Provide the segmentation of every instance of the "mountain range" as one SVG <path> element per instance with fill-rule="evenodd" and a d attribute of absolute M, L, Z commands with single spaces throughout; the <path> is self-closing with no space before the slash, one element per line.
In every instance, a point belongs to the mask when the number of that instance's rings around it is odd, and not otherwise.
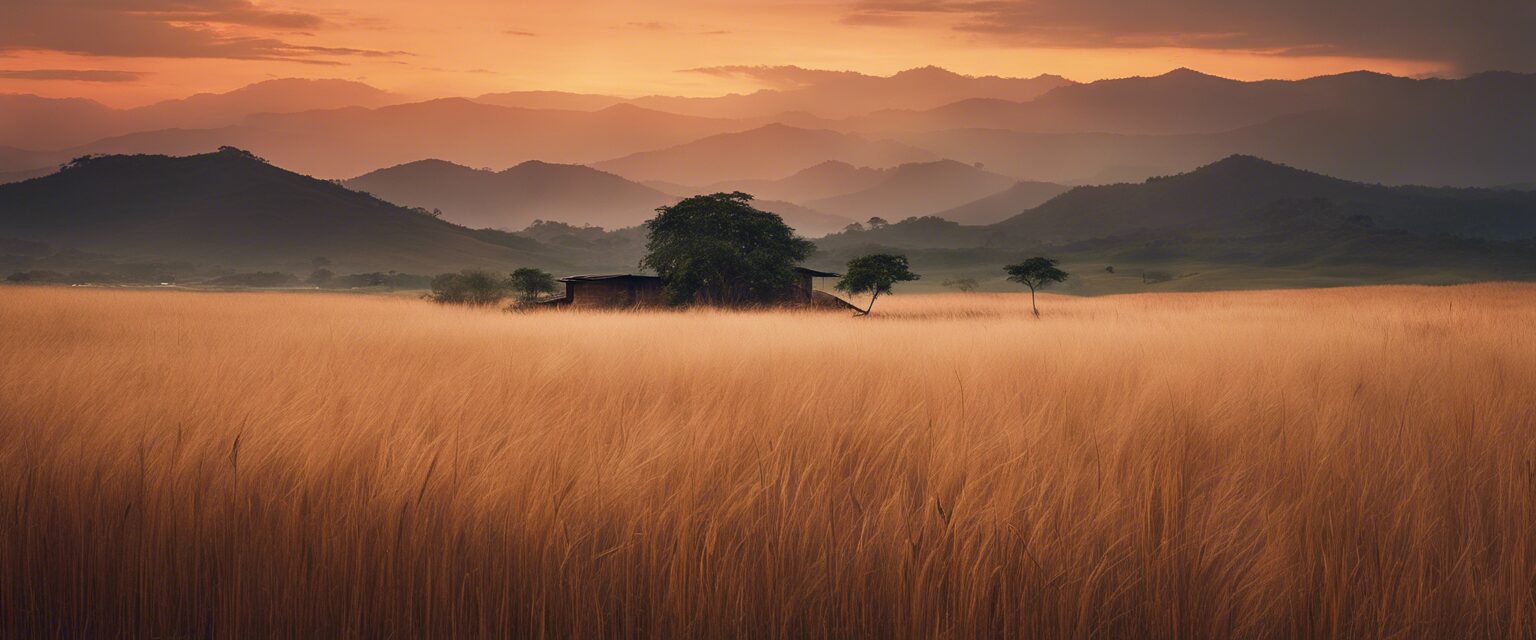
<path fill-rule="evenodd" d="M 730 181 L 776 181 L 819 163 L 834 161 L 880 169 L 913 162 L 956 160 L 1019 180 L 1082 184 L 1136 181 L 1239 154 L 1254 155 L 1356 181 L 1443 186 L 1491 186 L 1532 182 L 1536 165 L 1536 74 L 1488 72 L 1458 79 L 1411 79 L 1361 71 L 1299 80 L 1234 81 L 1181 68 L 1163 75 L 1075 83 L 1058 78 L 974 78 L 928 67 L 882 77 L 850 73 L 774 67 L 707 69 L 698 72 L 747 78 L 770 86 L 762 91 L 709 98 L 624 97 L 527 91 L 415 102 L 353 82 L 276 80 L 226 94 L 196 96 L 135 109 L 110 109 L 89 101 L 0 96 L 0 174 L 29 175 L 86 154 L 151 153 L 196 154 L 235 144 L 291 169 L 327 178 L 345 178 L 386 166 L 434 157 L 467 166 L 503 168 L 531 160 L 589 165 L 642 182 L 706 185 Z"/>
<path fill-rule="evenodd" d="M 45 151 L 81 146 L 103 138 L 143 131 L 219 127 L 236 124 L 253 114 L 353 107 L 373 108 L 404 101 L 400 97 L 359 82 L 340 80 L 290 79 L 264 81 L 221 94 L 206 93 L 129 109 L 114 109 L 94 101 L 76 98 L 54 99 L 28 95 L 0 94 L 0 144 Z"/>
<path fill-rule="evenodd" d="M 0 236 L 44 242 L 70 250 L 122 256 L 138 260 L 188 261 L 231 267 L 300 269 L 323 257 L 340 268 L 356 270 L 396 270 L 429 273 L 467 267 L 503 267 L 514 264 L 566 265 L 555 253 L 538 251 L 537 243 L 511 244 L 490 242 L 471 230 L 339 186 L 283 170 L 240 150 L 228 149 L 219 152 L 185 157 L 151 156 L 111 156 L 84 160 L 46 177 L 0 186 Z"/>
<path fill-rule="evenodd" d="M 892 250 L 910 255 L 914 269 L 937 276 L 995 272 L 996 265 L 1020 255 L 1057 255 L 1077 270 L 1092 268 L 1185 273 L 1177 288 L 1247 287 L 1286 274 L 1270 284 L 1423 281 L 1536 277 L 1536 192 L 1510 189 L 1388 187 L 1343 180 L 1247 156 L 1233 156 L 1184 173 L 1133 184 L 1077 187 L 992 225 L 967 225 L 934 216 L 917 216 L 873 228 L 856 227 L 818 239 L 815 265 L 831 268 L 855 254 Z M 212 268 L 267 268 L 300 273 L 321 258 L 341 269 L 430 273 L 467 267 L 503 269 L 533 265 L 561 272 L 633 269 L 644 241 L 639 229 L 606 230 L 544 221 L 518 233 L 472 229 L 329 182 L 288 172 L 237 148 L 192 157 L 116 156 L 82 159 L 54 174 L 0 187 L 0 247 L 23 247 L 25 254 L 0 255 L 0 263 L 15 268 L 46 262 L 52 266 L 109 254 L 121 261 L 186 261 Z M 392 170 L 435 176 L 424 185 L 465 192 L 504 179 L 576 175 L 575 185 L 600 172 L 588 168 L 530 164 L 496 174 L 430 161 Z M 968 206 L 1011 201 L 1016 190 L 1040 194 L 1014 185 Z M 1119 288 L 1164 282 L 1142 274 L 1139 284 L 1119 277 Z M 622 193 L 634 188 L 612 175 L 605 178 Z M 49 258 L 36 258 L 39 242 L 54 248 Z"/>
<path fill-rule="evenodd" d="M 927 151 L 896 142 L 825 130 L 804 129 L 781 124 L 771 124 L 746 131 L 714 135 L 683 144 L 596 163 L 594 167 L 636 180 L 657 180 L 685 184 L 709 184 L 732 180 L 771 180 L 787 177 L 807 167 L 828 161 L 881 168 L 907 163 L 937 160 L 937 156 Z"/>
<path fill-rule="evenodd" d="M 523 229 L 539 219 L 614 229 L 636 226 L 653 217 L 656 208 L 674 203 L 683 196 L 714 191 L 691 190 L 679 197 L 587 166 L 529 161 L 499 172 L 470 168 L 440 160 L 425 160 L 374 171 L 343 182 L 346 187 L 376 195 L 395 203 L 440 210 L 444 219 L 472 228 Z M 827 214 L 790 202 L 761 198 L 754 203 L 758 208 L 779 214 L 791 226 L 804 235 L 817 236 L 839 230 L 853 221 L 848 218 Z"/>

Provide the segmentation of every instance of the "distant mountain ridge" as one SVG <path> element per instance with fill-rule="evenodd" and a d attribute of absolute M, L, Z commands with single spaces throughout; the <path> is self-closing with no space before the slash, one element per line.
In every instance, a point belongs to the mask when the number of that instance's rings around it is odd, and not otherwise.
<path fill-rule="evenodd" d="M 41 241 L 67 248 L 142 258 L 185 260 L 235 267 L 306 269 L 316 257 L 326 257 L 340 268 L 359 270 L 396 270 L 426 273 L 469 267 L 504 269 L 513 265 L 562 264 L 558 256 L 538 251 L 536 242 L 520 248 L 487 242 L 468 229 L 336 185 L 283 170 L 237 149 L 186 157 L 150 156 L 113 156 L 89 159 L 52 175 L 0 187 L 0 235 Z"/>
<path fill-rule="evenodd" d="M 1236 155 L 1182 174 L 1148 180 L 1144 183 L 1079 187 L 993 226 L 995 230 L 1028 235 L 1042 240 L 1065 241 L 1129 234 L 1150 230 L 1184 229 L 1202 232 L 1246 229 L 1255 225 L 1257 213 L 1278 202 L 1314 199 L 1330 200 L 1348 215 L 1369 219 L 1371 225 L 1423 235 L 1442 234 L 1501 241 L 1524 240 L 1536 237 L 1536 194 L 1516 191 L 1381 186 L 1348 181 L 1275 163 L 1255 157 Z"/>
<path fill-rule="evenodd" d="M 474 228 L 523 229 L 537 220 L 556 221 L 578 226 L 590 225 L 613 229 L 636 226 L 653 217 L 655 208 L 673 203 L 680 198 L 588 166 L 528 161 L 499 172 L 466 167 L 441 160 L 424 160 L 375 171 L 343 182 L 347 187 L 372 194 L 395 203 L 441 210 L 446 220 Z M 777 213 L 803 234 L 819 235 L 842 228 L 851 220 L 765 197 L 754 204 L 760 208 Z"/>
<path fill-rule="evenodd" d="M 595 168 L 613 172 L 634 180 L 659 180 L 683 184 L 712 184 L 728 180 L 773 179 L 783 178 L 810 166 L 830 160 L 854 165 L 880 168 L 939 159 L 931 152 L 895 142 L 824 130 L 803 129 L 780 124 L 772 124 L 746 131 L 714 135 L 684 144 L 630 155 L 594 164 Z"/>
<path fill-rule="evenodd" d="M 862 220 L 876 216 L 894 220 L 912 216 L 927 215 L 946 210 L 996 194 L 1017 182 L 1011 178 L 952 160 L 940 160 L 935 162 L 910 163 L 887 169 L 878 182 L 863 190 L 808 202 L 808 206 Z M 964 223 L 975 223 L 979 220 L 955 220 Z"/>
<path fill-rule="evenodd" d="M 50 151 L 79 146 L 107 137 L 160 129 L 221 127 L 236 124 L 246 117 L 257 113 L 288 112 L 354 106 L 372 108 L 400 102 L 401 97 L 359 82 L 344 80 L 316 80 L 289 78 L 264 81 L 223 93 L 204 93 L 130 109 L 114 109 L 93 101 L 77 99 L 53 99 L 21 95 L 0 95 L 0 144 L 41 151 Z"/>
<path fill-rule="evenodd" d="M 672 202 L 674 197 L 611 174 L 583 166 L 528 161 L 499 172 L 474 169 L 440 160 L 425 160 L 374 171 L 343 182 L 349 188 L 371 193 L 394 203 L 443 209 L 445 219 L 473 228 L 490 227 L 512 230 L 524 228 L 537 219 L 555 220 L 577 225 L 588 224 L 610 228 L 630 227 L 652 216 L 655 208 Z"/>
<path fill-rule="evenodd" d="M 136 153 L 199 154 L 227 144 L 245 148 L 293 170 L 326 178 L 347 178 L 384 166 L 434 157 L 473 167 L 504 167 L 531 160 L 590 165 L 637 181 L 699 186 L 739 184 L 770 199 L 804 204 L 873 186 L 845 171 L 852 188 L 783 182 L 794 173 L 827 161 L 877 169 L 949 158 L 1019 180 L 1082 184 L 1134 181 L 1239 154 L 1257 156 L 1351 180 L 1392 184 L 1487 186 L 1530 183 L 1536 173 L 1536 74 L 1490 72 L 1457 79 L 1412 79 L 1362 71 L 1294 80 L 1236 81 L 1185 69 L 1154 76 L 1075 83 L 1056 77 L 1020 78 L 969 77 L 928 66 L 884 77 L 786 67 L 726 67 L 700 73 L 750 77 L 772 87 L 749 94 L 696 98 L 661 97 L 629 98 L 547 91 L 527 91 L 411 102 L 360 83 L 338 80 L 273 80 L 223 94 L 205 94 L 129 110 L 111 109 L 89 100 L 0 95 L 0 180 L 32 176 L 82 155 Z"/>
<path fill-rule="evenodd" d="M 704 119 L 657 112 L 623 104 L 596 112 L 520 109 L 483 104 L 464 99 L 442 99 L 425 102 L 391 105 L 375 109 L 352 107 L 285 113 L 263 113 L 244 118 L 239 125 L 207 129 L 168 129 L 108 138 L 87 145 L 40 156 L 55 164 L 86 154 L 155 153 L 177 155 L 201 154 L 228 145 L 244 148 L 295 171 L 328 178 L 347 178 L 388 164 L 400 164 L 426 158 L 439 158 L 471 166 L 505 166 L 533 159 L 564 163 L 587 163 L 639 151 L 672 145 L 745 127 L 736 121 Z M 34 167 L 0 165 L 0 170 L 20 170 Z"/>

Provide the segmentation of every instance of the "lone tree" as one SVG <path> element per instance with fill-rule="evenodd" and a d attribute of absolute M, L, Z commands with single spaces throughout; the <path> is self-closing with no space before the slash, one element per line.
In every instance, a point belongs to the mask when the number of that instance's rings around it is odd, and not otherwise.
<path fill-rule="evenodd" d="M 1020 283 L 1030 288 L 1033 314 L 1038 318 L 1039 312 L 1036 303 L 1036 291 L 1045 288 L 1051 284 L 1065 281 L 1069 274 L 1057 268 L 1059 261 L 1050 258 L 1040 257 L 1032 257 L 1019 263 L 1006 266 L 1005 271 L 1009 275 L 1008 280 Z"/>
<path fill-rule="evenodd" d="M 872 254 L 856 258 L 847 263 L 845 274 L 836 285 L 837 289 L 856 295 L 871 293 L 872 297 L 867 308 L 859 313 L 860 316 L 868 315 L 879 295 L 892 293 L 894 283 L 919 280 L 920 276 L 910 271 L 907 258 L 903 255 L 881 254 Z"/>
<path fill-rule="evenodd" d="M 776 214 L 751 207 L 752 195 L 740 192 L 693 196 L 670 206 L 658 208 L 656 217 L 645 223 L 648 233 L 647 254 L 640 263 L 640 267 L 654 270 L 666 283 L 664 291 L 669 303 L 679 305 L 697 301 L 712 304 L 734 306 L 774 303 L 782 299 L 795 285 L 795 265 L 811 254 L 815 247 L 811 242 L 795 236 L 793 230 Z"/>
<path fill-rule="evenodd" d="M 517 293 L 521 302 L 526 303 L 533 302 L 543 295 L 554 293 L 556 289 L 556 281 L 550 273 L 536 268 L 525 267 L 517 269 L 511 273 L 508 284 L 512 291 Z"/>
<path fill-rule="evenodd" d="M 431 292 L 427 297 L 436 302 L 447 304 L 462 304 L 480 306 L 497 304 L 507 295 L 507 283 L 495 274 L 479 270 L 466 270 L 458 273 L 447 273 L 436 276 L 431 282 Z"/>

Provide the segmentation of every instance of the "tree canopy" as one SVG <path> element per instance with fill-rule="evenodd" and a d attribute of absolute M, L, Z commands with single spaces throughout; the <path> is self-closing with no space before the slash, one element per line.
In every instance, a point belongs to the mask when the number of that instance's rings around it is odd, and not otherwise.
<path fill-rule="evenodd" d="M 647 253 L 640 266 L 654 270 L 665 282 L 665 293 L 670 304 L 685 304 L 696 301 L 727 306 L 774 303 L 782 299 L 795 283 L 795 266 L 815 249 L 811 242 L 795 236 L 793 230 L 776 214 L 753 208 L 750 194 L 735 192 L 693 196 L 670 206 L 658 208 L 656 217 L 644 224 L 648 232 Z"/>
<path fill-rule="evenodd" d="M 859 315 L 868 315 L 879 295 L 891 293 L 894 283 L 919 280 L 920 276 L 910 271 L 908 261 L 904 255 L 884 254 L 872 254 L 859 257 L 849 261 L 844 275 L 836 285 L 836 289 L 857 295 L 872 294 L 868 307 Z"/>

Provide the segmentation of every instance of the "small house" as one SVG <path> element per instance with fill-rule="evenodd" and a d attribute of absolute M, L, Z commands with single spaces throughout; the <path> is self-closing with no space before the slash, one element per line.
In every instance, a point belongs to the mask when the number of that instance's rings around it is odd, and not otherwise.
<path fill-rule="evenodd" d="M 564 296 L 547 301 L 543 304 L 583 308 L 628 308 L 662 306 L 666 304 L 662 279 L 656 276 L 632 274 L 573 275 L 559 280 L 565 285 Z M 797 267 L 795 281 L 781 305 L 794 307 L 853 308 L 849 304 L 836 296 L 816 289 L 817 278 L 836 278 L 839 274 L 801 267 Z"/>
<path fill-rule="evenodd" d="M 559 279 L 565 286 L 564 296 L 550 301 L 550 303 L 583 308 L 620 308 L 658 306 L 665 305 L 662 279 L 656 276 L 631 274 L 611 274 L 607 275 L 578 275 Z"/>

